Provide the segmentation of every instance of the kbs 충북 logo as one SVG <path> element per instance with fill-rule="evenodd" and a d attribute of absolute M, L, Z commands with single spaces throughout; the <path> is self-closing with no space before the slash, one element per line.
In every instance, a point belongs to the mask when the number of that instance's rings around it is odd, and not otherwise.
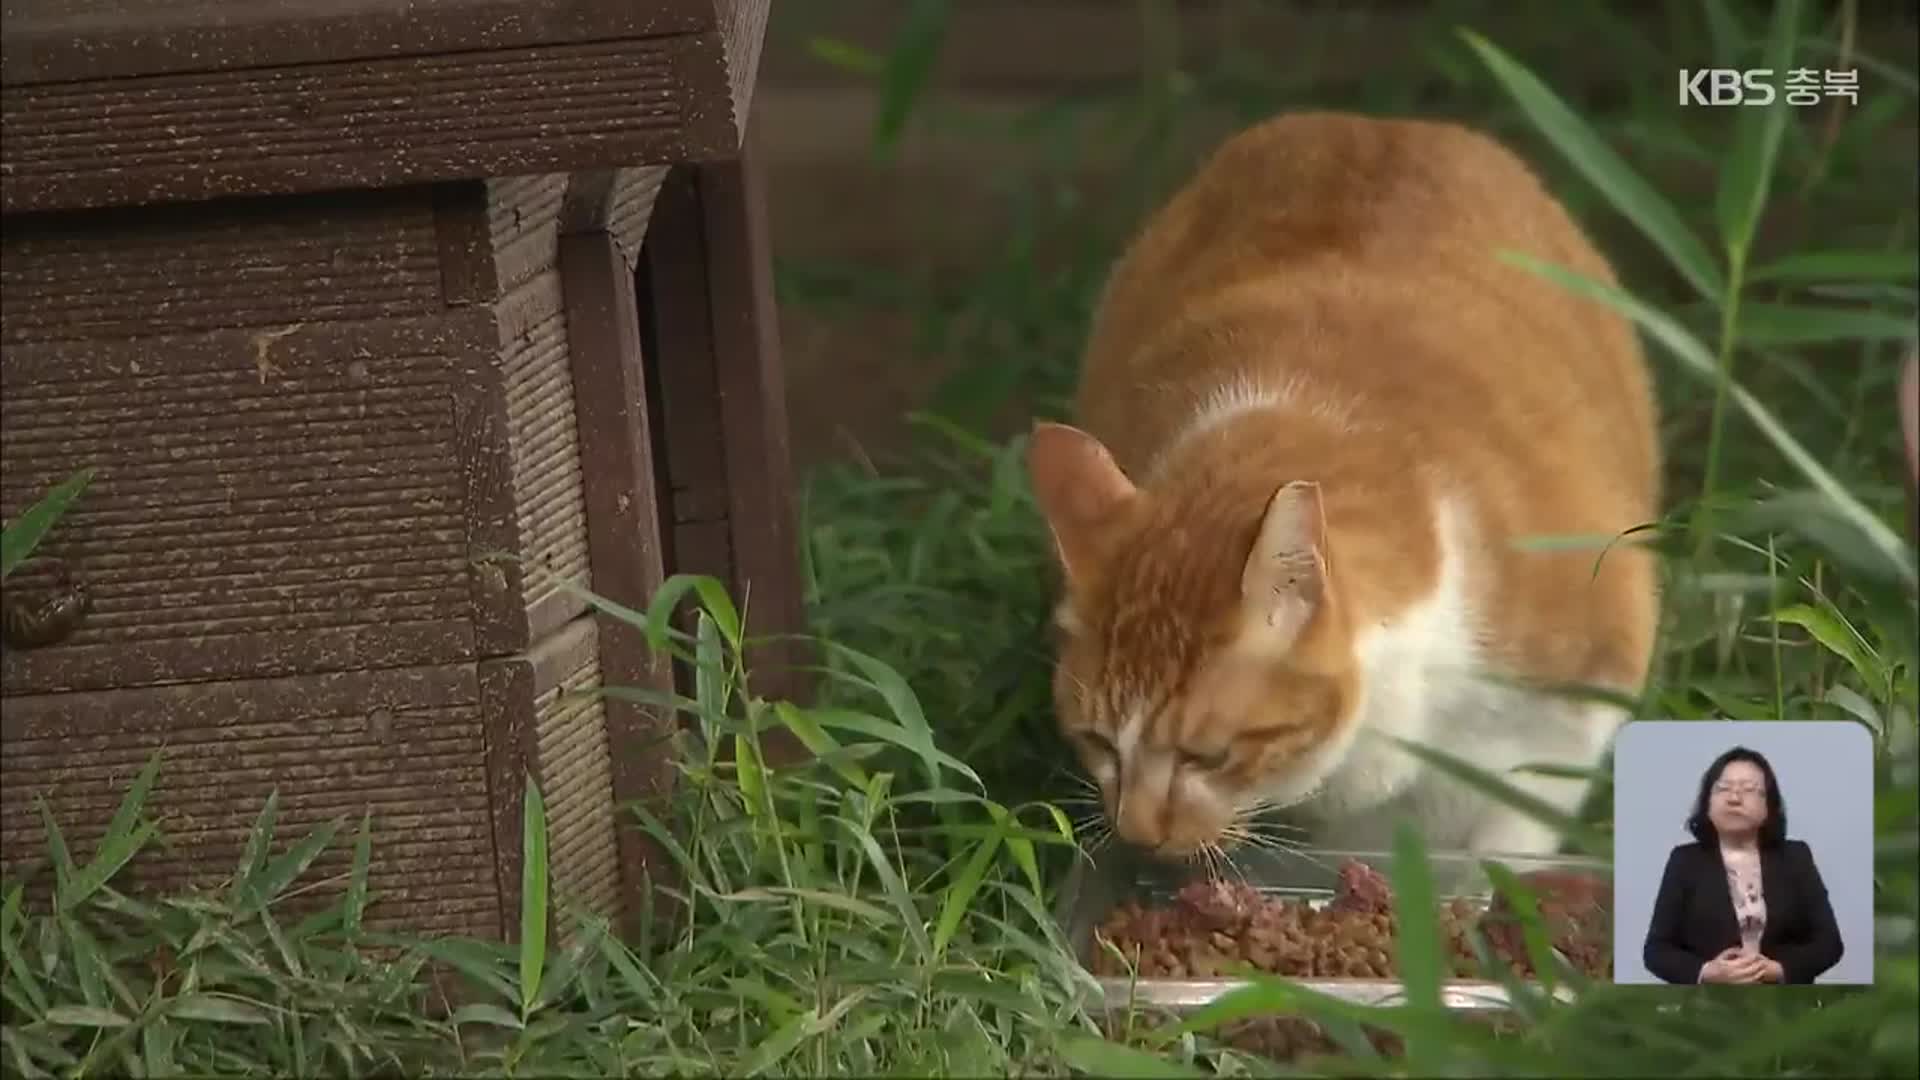
<path fill-rule="evenodd" d="M 1857 70 L 1793 69 L 1777 80 L 1773 69 L 1755 69 L 1681 68 L 1678 77 L 1679 105 L 1762 106 L 1772 105 L 1783 92 L 1788 105 L 1815 106 L 1825 97 L 1842 97 L 1852 104 L 1858 104 L 1859 75 Z"/>

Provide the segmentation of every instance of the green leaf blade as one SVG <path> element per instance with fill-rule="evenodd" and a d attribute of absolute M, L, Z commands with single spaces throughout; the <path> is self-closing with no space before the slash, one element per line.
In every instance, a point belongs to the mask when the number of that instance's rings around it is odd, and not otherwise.
<path fill-rule="evenodd" d="M 96 470 L 90 467 L 76 472 L 57 485 L 0 531 L 0 579 L 4 579 L 29 557 L 93 480 Z"/>
<path fill-rule="evenodd" d="M 1738 383 L 1727 384 L 1728 397 L 1830 505 L 1838 518 L 1856 530 L 1884 561 L 1887 572 L 1910 589 L 1920 582 L 1920 576 L 1909 553 L 1909 545 L 1866 506 L 1758 400 Z M 1715 356 L 1677 321 L 1616 287 L 1522 253 L 1508 252 L 1503 257 L 1557 282 L 1574 293 L 1596 299 L 1627 315 L 1691 374 L 1717 386 L 1723 380 Z"/>
<path fill-rule="evenodd" d="M 60 1005 L 47 1010 L 45 1020 L 49 1025 L 72 1027 L 111 1028 L 125 1027 L 132 1023 L 130 1019 L 106 1008 L 84 1005 Z"/>
<path fill-rule="evenodd" d="M 523 833 L 519 965 L 519 987 L 523 1021 L 530 1015 L 537 1000 L 545 960 L 548 925 L 548 883 L 547 825 L 543 799 L 538 785 L 529 776 L 523 803 Z"/>
<path fill-rule="evenodd" d="M 1776 87 L 1773 101 L 1769 105 L 1736 110 L 1734 143 L 1722 173 L 1716 199 L 1716 211 L 1723 241 L 1733 264 L 1743 265 L 1766 201 L 1790 107 L 1784 88 Z M 1777 0 L 1767 42 L 1764 67 L 1782 74 L 1790 69 L 1799 19 L 1799 0 Z"/>
<path fill-rule="evenodd" d="M 178 1019 L 237 1025 L 264 1025 L 272 1023 L 270 1016 L 258 1006 L 224 994 L 196 993 L 179 996 L 166 1005 L 168 1016 Z"/>
<path fill-rule="evenodd" d="M 1724 298 L 1725 280 L 1717 264 L 1674 207 L 1626 164 L 1596 132 L 1529 70 L 1476 33 L 1462 31 L 1464 39 L 1535 126 L 1616 210 L 1632 222 L 1704 298 L 1717 303 Z"/>
<path fill-rule="evenodd" d="M 1910 283 L 1920 279 L 1920 259 L 1911 251 L 1834 251 L 1793 252 L 1752 270 L 1747 280 L 1758 283 L 1791 283 L 1796 284 L 1838 282 Z"/>

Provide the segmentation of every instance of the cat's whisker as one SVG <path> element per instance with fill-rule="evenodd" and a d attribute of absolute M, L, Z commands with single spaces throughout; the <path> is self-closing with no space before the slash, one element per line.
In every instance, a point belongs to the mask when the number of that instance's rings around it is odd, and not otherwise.
<path fill-rule="evenodd" d="M 1112 838 L 1111 824 L 1103 812 L 1096 811 L 1070 820 L 1069 824 L 1084 853 L 1090 856 L 1101 850 Z"/>
<path fill-rule="evenodd" d="M 1217 883 L 1223 880 L 1220 863 L 1222 853 L 1217 844 L 1207 843 L 1200 846 L 1199 852 L 1206 868 L 1206 876 L 1208 881 Z"/>
<path fill-rule="evenodd" d="M 1303 828 L 1260 819 L 1248 811 L 1243 811 L 1229 822 L 1229 827 L 1238 834 L 1282 838 L 1304 836 L 1307 831 Z"/>
<path fill-rule="evenodd" d="M 1223 845 L 1217 842 L 1213 845 L 1222 865 L 1243 883 L 1248 881 L 1246 870 Z"/>
<path fill-rule="evenodd" d="M 1282 834 L 1276 834 L 1243 827 L 1235 828 L 1234 834 L 1248 843 L 1270 849 L 1279 850 L 1290 850 L 1303 849 L 1307 846 L 1296 838 Z"/>
<path fill-rule="evenodd" d="M 1076 763 L 1063 763 L 1056 766 L 1049 774 L 1047 780 L 1048 784 L 1064 781 L 1076 789 L 1094 791 L 1098 790 L 1097 783 Z"/>
<path fill-rule="evenodd" d="M 1310 831 L 1302 826 L 1253 818 L 1243 819 L 1242 823 L 1249 827 L 1276 834 L 1299 836 L 1306 836 Z"/>
<path fill-rule="evenodd" d="M 1250 839 L 1257 839 L 1275 844 L 1304 846 L 1304 840 L 1300 834 L 1266 829 L 1256 825 L 1238 824 L 1235 832 Z"/>
<path fill-rule="evenodd" d="M 1235 812 L 1234 821 L 1239 824 L 1256 825 L 1275 828 L 1286 831 L 1301 832 L 1307 831 L 1303 827 L 1293 823 L 1276 820 L 1262 816 L 1271 808 L 1256 804 L 1241 807 Z"/>
<path fill-rule="evenodd" d="M 1081 804 L 1104 803 L 1105 794 L 1098 784 L 1089 778 L 1075 774 L 1072 778 L 1073 785 L 1067 793 L 1055 797 L 1054 801 L 1061 803 L 1076 803 Z"/>
<path fill-rule="evenodd" d="M 1308 831 L 1306 827 L 1295 823 L 1264 818 L 1260 816 L 1272 811 L 1285 809 L 1289 804 L 1268 800 L 1257 800 L 1238 809 L 1236 820 L 1243 823 L 1258 824 L 1262 826 L 1290 832 L 1303 834 Z"/>
<path fill-rule="evenodd" d="M 1289 844 L 1280 846 L 1273 849 L 1278 853 L 1291 857 L 1302 859 L 1332 874 L 1337 872 L 1333 866 L 1315 855 L 1306 846 Z"/>
<path fill-rule="evenodd" d="M 1250 831 L 1236 824 L 1227 826 L 1220 831 L 1222 838 L 1236 843 L 1258 848 L 1271 849 L 1281 846 L 1283 842 L 1278 839 Z"/>
<path fill-rule="evenodd" d="M 1221 868 L 1223 878 L 1229 873 L 1243 883 L 1248 880 L 1245 869 L 1224 846 L 1216 841 L 1213 845 L 1217 862 Z"/>
<path fill-rule="evenodd" d="M 1285 837 L 1268 836 L 1247 831 L 1243 825 L 1236 823 L 1225 827 L 1220 834 L 1223 838 L 1246 844 L 1250 847 L 1285 857 L 1302 859 L 1331 873 L 1335 871 L 1331 865 L 1314 855 L 1306 845 Z"/>
<path fill-rule="evenodd" d="M 1233 822 L 1222 832 L 1252 846 L 1277 851 L 1291 851 L 1305 847 L 1306 830 L 1253 819 L 1248 817 L 1241 817 Z"/>
<path fill-rule="evenodd" d="M 1300 850 L 1297 845 L 1291 845 L 1278 839 L 1239 833 L 1230 829 L 1223 831 L 1222 838 L 1256 851 L 1285 855 L 1295 854 Z"/>

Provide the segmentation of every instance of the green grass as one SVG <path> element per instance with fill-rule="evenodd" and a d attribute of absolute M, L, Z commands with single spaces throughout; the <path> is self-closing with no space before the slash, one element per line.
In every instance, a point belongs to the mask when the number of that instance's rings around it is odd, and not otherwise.
<path fill-rule="evenodd" d="M 808 596 L 824 655 L 822 699 L 806 707 L 758 698 L 740 659 L 747 627 L 716 582 L 675 578 L 643 613 L 598 603 L 689 663 L 695 679 L 672 747 L 679 782 L 671 803 L 634 813 L 671 858 L 644 933 L 628 940 L 551 888 L 539 789 L 529 784 L 523 820 L 522 920 L 511 942 L 396 938 L 378 931 L 367 819 L 341 819 L 306 837 L 278 838 L 270 800 L 229 882 L 208 891 L 140 897 L 118 891 L 122 868 L 166 834 L 143 810 L 164 761 L 134 781 L 109 833 L 92 852 L 69 851 L 51 817 L 42 868 L 0 884 L 0 1053 L 10 1074 L 37 1075 L 1273 1074 L 1287 1069 L 1222 1045 L 1222 1024 L 1276 1012 L 1316 1016 L 1343 1053 L 1294 1067 L 1324 1075 L 1913 1075 L 1920 1058 L 1913 1017 L 1920 991 L 1920 761 L 1916 757 L 1916 587 L 1891 393 L 1916 314 L 1914 71 L 1902 61 L 1864 60 L 1861 106 L 1840 113 L 1674 109 L 1673 68 L 1762 56 L 1832 57 L 1854 33 L 1824 7 L 1683 4 L 1658 36 L 1601 4 L 1560 5 L 1552 27 L 1497 17 L 1488 3 L 1435 4 L 1415 71 L 1330 102 L 1314 94 L 1313 73 L 1338 61 L 1299 45 L 1293 65 L 1234 53 L 1191 71 L 1168 49 L 1130 92 L 1038 106 L 1012 130 L 978 133 L 1032 146 L 1030 171 L 997 179 L 1020 224 L 967 281 L 924 283 L 877 268 L 782 266 L 787 302 L 912 311 L 928 353 L 968 357 L 968 374 L 942 386 L 913 446 L 884 469 L 831 465 L 808 478 L 803 505 Z M 1020 469 L 1021 440 L 986 433 L 1011 410 L 1057 415 L 1100 275 L 1130 223 L 1192 160 L 1182 132 L 1220 114 L 1244 120 L 1301 103 L 1456 116 L 1498 132 L 1530 156 L 1617 258 L 1625 287 L 1605 291 L 1546 265 L 1535 270 L 1627 313 L 1645 333 L 1661 385 L 1672 499 L 1645 537 L 1667 556 L 1667 623 L 1644 717 L 1820 718 L 1871 727 L 1879 744 L 1876 986 L 1749 993 L 1582 985 L 1572 1004 L 1521 993 L 1513 1031 L 1493 1031 L 1434 1008 L 1435 939 L 1414 933 L 1402 945 L 1408 1004 L 1363 1011 L 1269 978 L 1186 1019 L 1103 1014 L 1049 916 L 1073 847 L 1074 778 L 1048 707 L 1049 556 Z M 926 80 L 948 8 L 918 3 L 894 53 L 874 57 L 832 41 L 814 50 L 875 74 L 883 145 L 915 123 L 951 122 Z M 1610 88 L 1564 83 L 1546 30 L 1583 50 L 1611 49 L 1618 81 Z M 1082 192 L 1065 165 L 1093 153 L 1141 163 L 1137 181 Z M 1419 836 L 1407 833 L 1394 850 L 1397 891 L 1411 906 L 1431 885 Z M 780 729 L 815 751 L 805 764 L 775 768 L 760 749 Z M 7 527 L 8 570 L 59 511 Z M 352 846 L 349 872 L 318 883 L 307 872 L 324 848 Z M 1606 832 L 1604 790 L 1591 820 L 1566 824 L 1583 845 Z M 1405 1055 L 1380 1056 L 1362 1030 L 1397 1034 Z M 671 629 L 667 615 L 690 602 L 701 613 L 691 634 Z"/>

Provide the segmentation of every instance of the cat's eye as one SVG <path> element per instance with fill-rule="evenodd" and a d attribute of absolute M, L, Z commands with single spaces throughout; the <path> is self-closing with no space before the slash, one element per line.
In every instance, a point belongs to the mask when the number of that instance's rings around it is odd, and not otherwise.
<path fill-rule="evenodd" d="M 1073 736 L 1085 747 L 1097 754 L 1110 758 L 1118 758 L 1117 748 L 1111 740 L 1101 732 L 1091 729 L 1079 729 L 1073 732 Z"/>
<path fill-rule="evenodd" d="M 1217 751 L 1205 753 L 1182 751 L 1180 757 L 1182 764 L 1192 768 L 1204 771 L 1215 771 L 1225 766 L 1229 758 L 1229 751 L 1223 748 Z"/>

